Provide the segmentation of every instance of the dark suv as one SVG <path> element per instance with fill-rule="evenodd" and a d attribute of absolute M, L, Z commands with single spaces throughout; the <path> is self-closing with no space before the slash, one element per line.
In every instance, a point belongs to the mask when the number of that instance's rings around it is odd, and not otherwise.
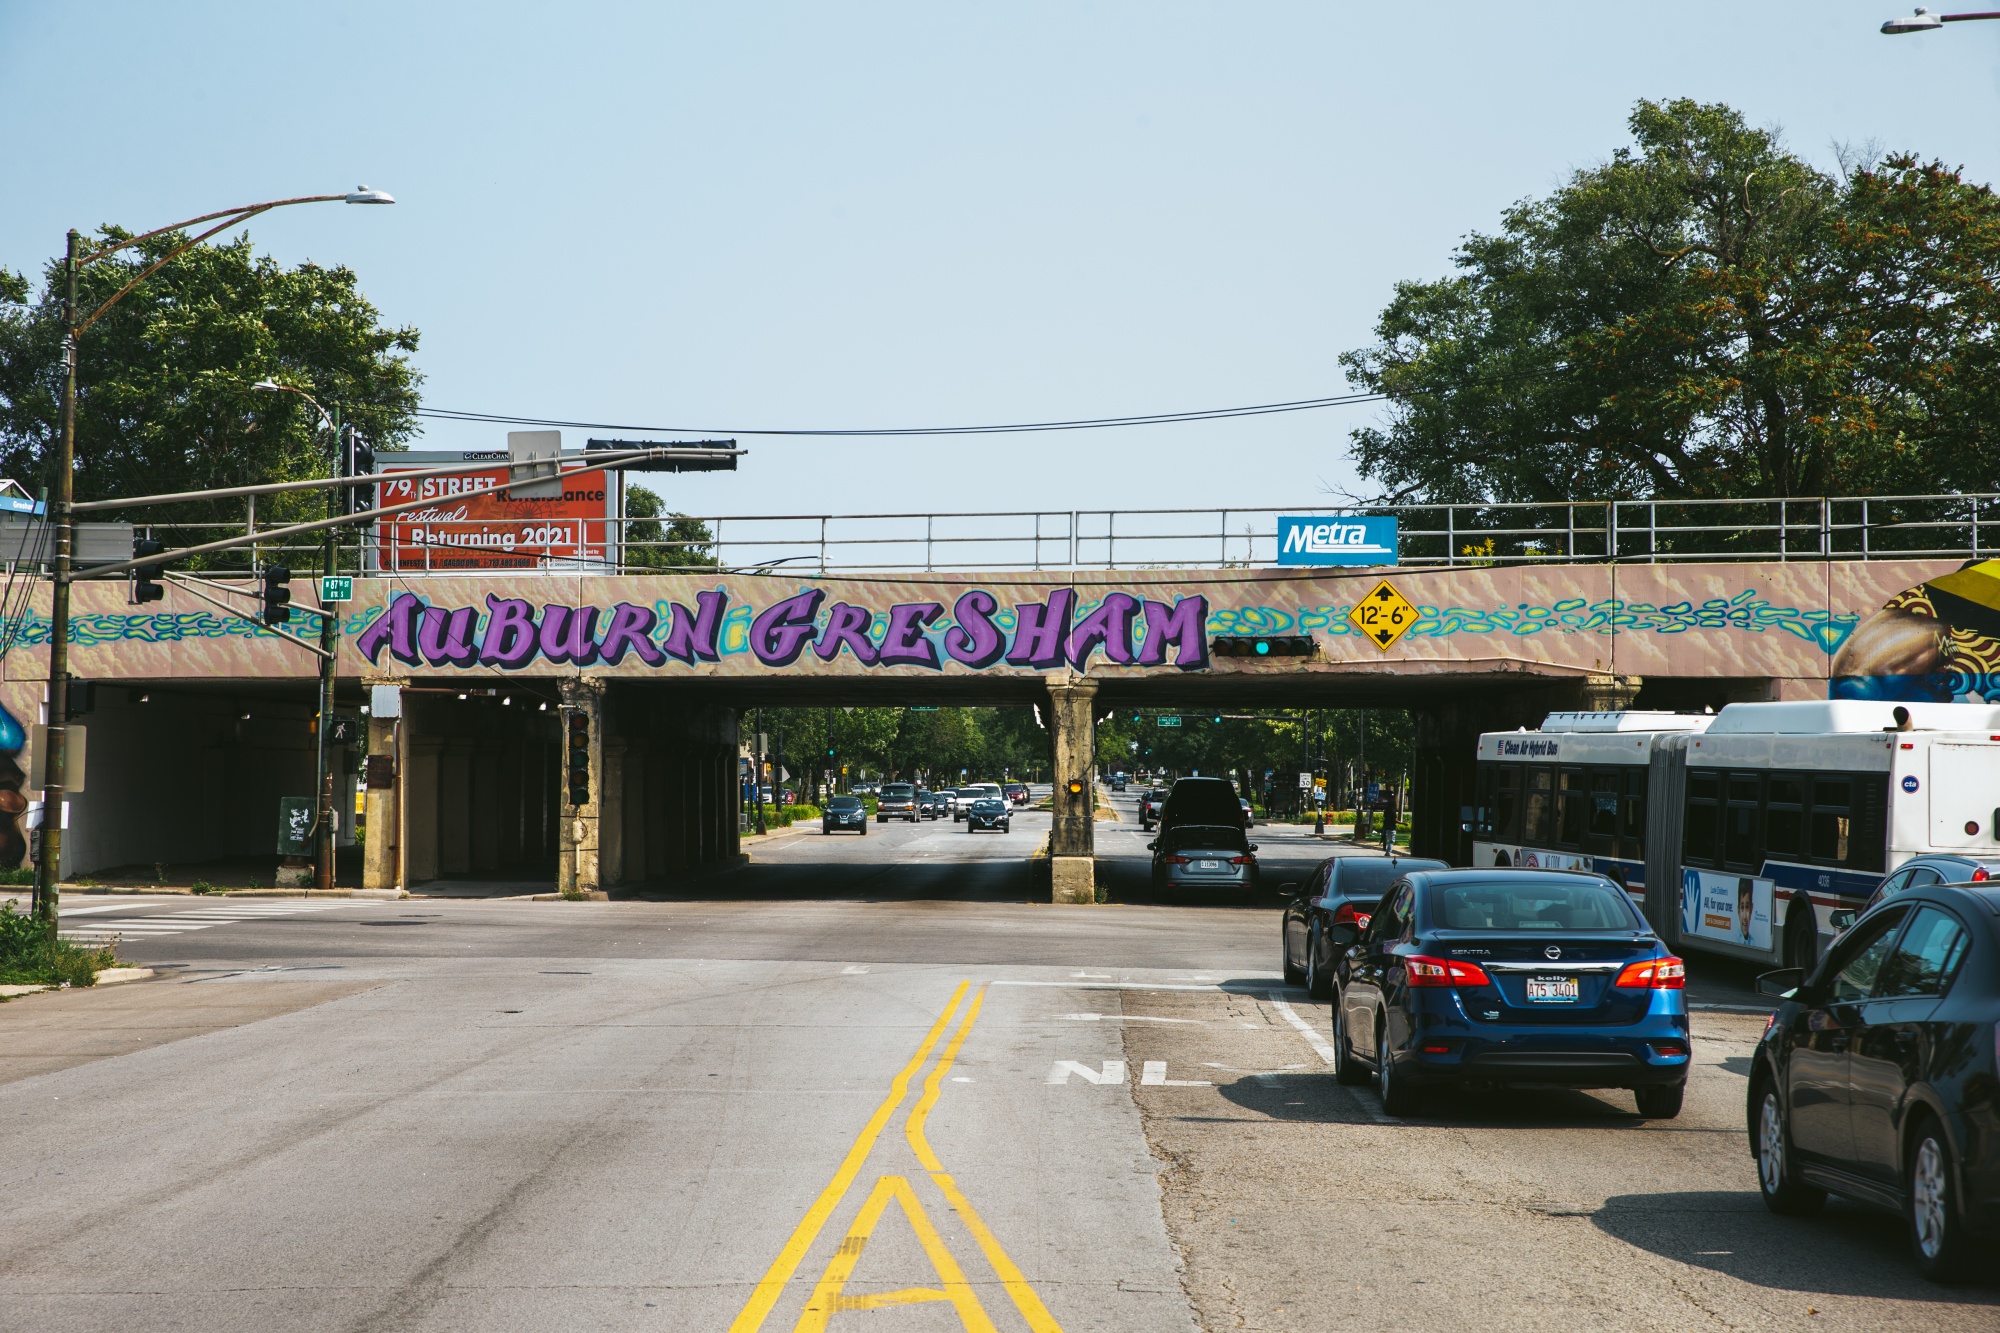
<path fill-rule="evenodd" d="M 919 805 L 915 785 L 908 783 L 886 783 L 882 787 L 878 797 L 876 814 L 877 822 L 884 823 L 892 817 L 904 819 L 911 823 L 917 823 L 920 817 Z"/>
<path fill-rule="evenodd" d="M 1233 783 L 1226 779 L 1207 777 L 1189 777 L 1176 780 L 1169 792 L 1158 818 L 1162 833 L 1168 832 L 1179 825 L 1244 826 L 1243 810 Z"/>

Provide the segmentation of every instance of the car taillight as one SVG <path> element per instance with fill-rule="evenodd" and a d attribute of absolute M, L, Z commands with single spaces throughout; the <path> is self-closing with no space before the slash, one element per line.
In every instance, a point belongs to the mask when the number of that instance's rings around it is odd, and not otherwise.
<path fill-rule="evenodd" d="M 1165 864 L 1174 865 L 1185 865 L 1191 863 L 1191 858 L 1178 855 L 1170 855 L 1163 858 Z"/>
<path fill-rule="evenodd" d="M 1662 989 L 1683 989 L 1685 985 L 1685 963 L 1676 956 L 1631 963 L 1622 970 L 1615 983 L 1617 988 Z"/>
<path fill-rule="evenodd" d="M 1342 903 L 1335 911 L 1332 924 L 1352 924 L 1358 929 L 1366 929 L 1372 913 L 1358 910 L 1352 903 Z"/>
<path fill-rule="evenodd" d="M 1252 856 L 1244 855 L 1229 858 L 1229 864 L 1239 866 L 1250 864 L 1255 860 Z"/>
<path fill-rule="evenodd" d="M 1408 984 L 1417 987 L 1487 986 L 1492 984 L 1484 969 L 1473 963 L 1416 955 L 1403 959 Z"/>
<path fill-rule="evenodd" d="M 1990 877 L 1988 870 L 1984 867 L 1977 867 L 1970 877 L 1971 882 L 1982 882 L 1987 881 Z"/>

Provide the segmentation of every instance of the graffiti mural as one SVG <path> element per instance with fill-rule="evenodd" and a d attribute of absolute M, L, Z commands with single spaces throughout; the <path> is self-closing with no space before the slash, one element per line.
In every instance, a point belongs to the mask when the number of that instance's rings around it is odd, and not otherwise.
<path fill-rule="evenodd" d="M 1832 693 L 1835 698 L 1952 702 L 2000 702 L 2000 560 L 1970 561 L 1958 569 L 1899 591 L 1855 629 L 1834 660 Z"/>
<path fill-rule="evenodd" d="M 21 826 L 21 818 L 29 806 L 23 790 L 27 775 L 19 762 L 28 739 L 26 729 L 4 706 L 0 706 L 0 867 L 11 868 L 19 866 L 28 854 L 28 843 Z"/>

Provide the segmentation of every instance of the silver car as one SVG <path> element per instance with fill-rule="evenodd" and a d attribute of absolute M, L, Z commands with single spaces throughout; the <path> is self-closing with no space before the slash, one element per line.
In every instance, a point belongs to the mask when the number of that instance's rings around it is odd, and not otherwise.
<path fill-rule="evenodd" d="M 1241 826 L 1188 824 L 1167 829 L 1147 847 L 1153 851 L 1152 885 L 1155 890 L 1201 890 L 1221 891 L 1239 895 L 1254 892 L 1259 886 L 1259 869 L 1255 853 L 1257 844 L 1249 842 Z"/>

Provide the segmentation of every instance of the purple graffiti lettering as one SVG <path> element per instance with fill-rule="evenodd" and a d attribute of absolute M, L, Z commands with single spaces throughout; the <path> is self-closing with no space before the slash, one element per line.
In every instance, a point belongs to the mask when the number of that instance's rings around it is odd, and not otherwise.
<path fill-rule="evenodd" d="M 677 603 L 673 604 L 669 629 L 659 646 L 665 654 L 690 665 L 697 661 L 719 662 L 718 642 L 721 623 L 728 604 L 727 592 L 711 590 L 699 592 L 696 597 L 698 610 L 692 611 Z"/>
<path fill-rule="evenodd" d="M 1053 592 L 1046 603 L 1032 603 L 1016 605 L 1017 619 L 1013 645 L 1007 656 L 1008 664 L 1049 670 L 1062 664 L 1075 600 L 1075 591 L 1065 588 Z"/>
<path fill-rule="evenodd" d="M 1208 666 L 1206 634 L 1207 606 L 1205 596 L 1189 596 L 1171 606 L 1150 600 L 1145 603 L 1146 630 L 1137 661 L 1140 666 L 1165 666 L 1167 646 L 1171 643 L 1175 648 L 1175 664 L 1182 670 L 1202 669 Z"/>
<path fill-rule="evenodd" d="M 828 625 L 819 635 L 813 651 L 824 661 L 831 661 L 845 644 L 863 665 L 873 665 L 876 661 L 876 651 L 867 633 L 874 617 L 867 608 L 840 602 L 830 608 Z"/>
<path fill-rule="evenodd" d="M 357 649 L 372 663 L 378 663 L 382 649 L 387 646 L 395 658 L 411 666 L 421 665 L 416 646 L 414 622 L 422 609 L 422 600 L 414 594 L 402 593 L 395 597 L 386 610 L 363 633 L 357 641 Z"/>
<path fill-rule="evenodd" d="M 649 666 L 661 666 L 667 659 L 650 637 L 658 619 L 652 607 L 620 602 L 613 607 L 610 621 L 599 649 L 602 660 L 613 667 L 620 664 L 628 648 Z"/>
<path fill-rule="evenodd" d="M 946 651 L 953 659 L 971 668 L 982 669 L 996 663 L 1006 650 L 1005 638 L 991 619 L 998 605 L 990 593 L 974 589 L 962 595 L 955 602 L 953 612 L 956 625 L 945 633 L 944 643 Z"/>
<path fill-rule="evenodd" d="M 750 640 L 753 652 L 764 665 L 777 667 L 788 666 L 795 662 L 812 639 L 818 607 L 825 595 L 823 591 L 814 589 L 777 602 L 758 614 L 751 625 Z"/>
<path fill-rule="evenodd" d="M 1076 669 L 1086 669 L 1091 653 L 1101 646 L 1108 660 L 1117 664 L 1130 665 L 1133 660 L 1131 637 L 1133 621 L 1139 606 L 1138 600 L 1123 592 L 1113 592 L 1106 595 L 1101 605 L 1078 622 L 1068 642 L 1068 659 Z"/>
<path fill-rule="evenodd" d="M 942 615 L 942 605 L 935 603 L 899 604 L 892 607 L 884 639 L 876 657 L 879 665 L 916 665 L 936 670 L 941 668 L 935 646 L 925 634 L 925 629 Z"/>
<path fill-rule="evenodd" d="M 424 610 L 418 633 L 418 647 L 424 659 L 432 666 L 471 666 L 477 662 L 479 649 L 473 640 L 478 614 L 477 608 L 467 607 L 448 611 L 439 607 L 429 607 Z"/>
<path fill-rule="evenodd" d="M 538 651 L 537 630 L 531 605 L 524 600 L 499 598 L 489 594 L 487 600 L 489 619 L 482 641 L 479 659 L 482 665 L 498 666 L 506 670 L 519 670 L 532 662 Z"/>
<path fill-rule="evenodd" d="M 555 604 L 546 604 L 543 610 L 538 638 L 539 647 L 544 658 L 552 664 L 589 665 L 597 661 L 598 649 L 594 639 L 598 610 L 594 607 L 573 608 Z"/>

